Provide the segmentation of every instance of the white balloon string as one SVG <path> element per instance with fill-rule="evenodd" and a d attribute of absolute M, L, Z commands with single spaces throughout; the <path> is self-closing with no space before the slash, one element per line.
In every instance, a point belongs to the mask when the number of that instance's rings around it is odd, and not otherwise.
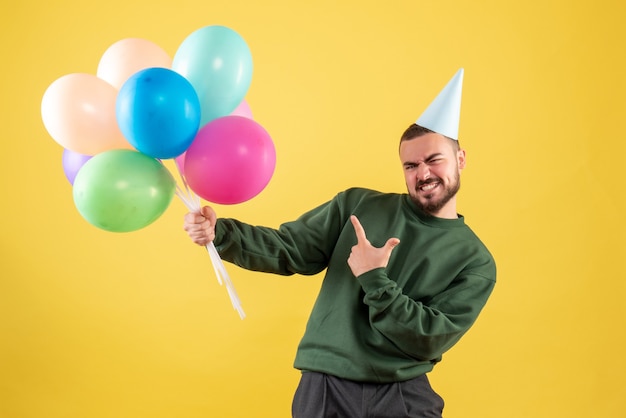
<path fill-rule="evenodd" d="M 175 163 L 177 170 L 185 188 L 185 190 L 188 196 L 191 197 L 195 205 L 198 209 L 199 210 L 201 206 L 201 202 L 199 196 L 194 193 L 189 187 L 183 172 L 180 167 L 179 164 Z"/>
<path fill-rule="evenodd" d="M 222 272 L 220 268 L 219 267 L 219 263 L 218 259 L 220 259 L 214 246 L 212 242 L 208 244 L 207 243 L 206 248 L 207 250 L 210 258 L 219 284 L 221 285 L 223 284 L 222 277 Z"/>
<path fill-rule="evenodd" d="M 229 297 L 234 308 L 238 313 L 241 319 L 245 319 L 245 313 L 242 308 L 240 300 L 223 262 L 212 240 L 206 247 L 219 284 L 225 284 Z M 184 176 L 180 175 L 184 182 L 186 191 L 183 191 L 177 183 L 175 193 L 190 211 L 200 213 L 201 209 L 201 204 L 199 196 L 198 196 L 189 189 L 184 181 Z"/>
<path fill-rule="evenodd" d="M 177 162 L 175 162 L 175 165 L 178 171 L 179 176 L 181 179 L 183 183 L 186 192 L 190 197 L 194 197 L 196 195 L 190 189 L 187 182 L 183 172 L 182 172 L 181 168 Z M 194 199 L 192 200 L 197 201 L 197 205 L 199 208 L 200 204 L 199 197 L 198 199 Z"/>
<path fill-rule="evenodd" d="M 176 183 L 176 194 L 183 202 L 188 209 L 195 212 L 200 210 L 195 208 L 197 206 L 193 203 L 195 202 L 190 201 L 188 197 Z"/>
<path fill-rule="evenodd" d="M 234 286 L 216 249 L 212 241 L 206 247 L 211 258 L 216 275 L 220 284 L 224 283 L 225 285 L 233 306 L 238 312 L 241 319 L 245 319 L 245 314 L 241 306 L 240 300 Z"/>

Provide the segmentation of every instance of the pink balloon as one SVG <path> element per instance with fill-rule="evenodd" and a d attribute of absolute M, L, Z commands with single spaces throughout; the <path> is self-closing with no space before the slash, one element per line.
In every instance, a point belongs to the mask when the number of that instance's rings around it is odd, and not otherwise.
<path fill-rule="evenodd" d="M 276 154 L 273 141 L 263 127 L 253 120 L 242 116 L 225 116 L 211 121 L 200 129 L 194 141 L 187 150 L 184 161 L 184 172 L 188 185 L 197 195 L 210 202 L 221 204 L 234 204 L 246 201 L 256 196 L 267 186 L 274 172 L 276 161 Z"/>
<path fill-rule="evenodd" d="M 245 99 L 233 110 L 230 115 L 233 116 L 242 116 L 250 119 L 254 119 L 252 114 L 251 109 Z"/>
<path fill-rule="evenodd" d="M 172 60 L 166 51 L 159 46 L 147 40 L 139 38 L 127 38 L 116 42 L 109 47 L 102 56 L 99 62 L 96 75 L 100 78 L 108 82 L 119 90 L 129 77 L 141 70 L 154 67 L 170 68 L 172 64 Z"/>

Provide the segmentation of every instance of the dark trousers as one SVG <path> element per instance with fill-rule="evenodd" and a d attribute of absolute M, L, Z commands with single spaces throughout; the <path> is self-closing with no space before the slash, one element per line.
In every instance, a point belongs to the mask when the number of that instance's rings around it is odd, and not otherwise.
<path fill-rule="evenodd" d="M 441 418 L 444 405 L 443 399 L 433 390 L 425 374 L 409 381 L 386 384 L 376 384 L 355 382 L 320 373 L 304 372 L 293 399 L 292 412 L 293 418 L 385 418 L 418 417 Z"/>

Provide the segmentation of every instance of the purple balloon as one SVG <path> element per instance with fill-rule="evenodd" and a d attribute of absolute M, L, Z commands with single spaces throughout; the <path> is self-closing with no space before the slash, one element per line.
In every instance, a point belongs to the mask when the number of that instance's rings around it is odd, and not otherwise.
<path fill-rule="evenodd" d="M 63 155 L 62 157 L 64 173 L 69 182 L 73 185 L 75 177 L 80 169 L 92 156 L 85 155 L 72 151 L 68 149 L 64 149 Z"/>

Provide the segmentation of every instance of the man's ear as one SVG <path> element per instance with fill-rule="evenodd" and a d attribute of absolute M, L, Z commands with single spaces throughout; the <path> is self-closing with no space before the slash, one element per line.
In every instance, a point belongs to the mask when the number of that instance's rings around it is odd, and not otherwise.
<path fill-rule="evenodd" d="M 466 164 L 466 154 L 464 149 L 460 149 L 457 153 L 457 158 L 459 169 L 464 169 Z"/>

